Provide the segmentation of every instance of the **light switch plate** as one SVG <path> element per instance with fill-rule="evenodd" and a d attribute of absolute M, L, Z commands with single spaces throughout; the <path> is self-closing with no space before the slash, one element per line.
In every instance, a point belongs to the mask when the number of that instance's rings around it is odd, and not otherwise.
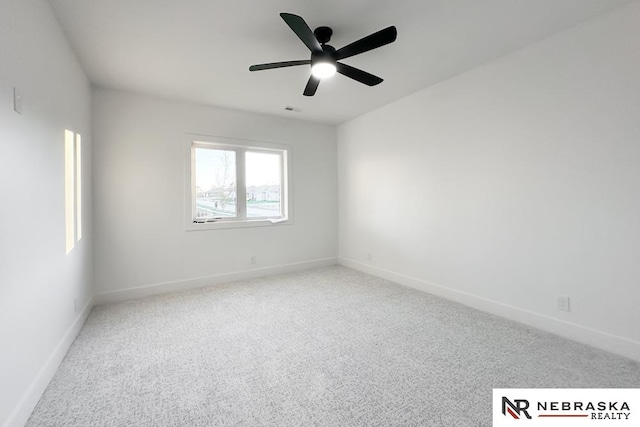
<path fill-rule="evenodd" d="M 21 114 L 23 113 L 23 102 L 18 88 L 14 86 L 13 97 L 13 107 L 15 112 Z"/>

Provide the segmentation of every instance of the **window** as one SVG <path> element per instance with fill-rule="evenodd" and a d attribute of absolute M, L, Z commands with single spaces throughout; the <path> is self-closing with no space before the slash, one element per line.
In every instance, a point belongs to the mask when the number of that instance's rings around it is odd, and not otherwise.
<path fill-rule="evenodd" d="M 188 142 L 188 156 L 187 223 L 187 230 L 268 225 L 291 222 L 291 208 L 289 175 L 290 149 L 282 145 L 222 138 L 190 138 Z"/>
<path fill-rule="evenodd" d="M 82 236 L 82 204 L 81 195 L 82 191 L 81 180 L 81 135 L 73 132 L 69 130 L 65 130 L 64 139 L 64 175 L 65 197 L 65 241 L 66 253 L 69 254 L 74 247 L 76 242 L 80 240 Z"/>

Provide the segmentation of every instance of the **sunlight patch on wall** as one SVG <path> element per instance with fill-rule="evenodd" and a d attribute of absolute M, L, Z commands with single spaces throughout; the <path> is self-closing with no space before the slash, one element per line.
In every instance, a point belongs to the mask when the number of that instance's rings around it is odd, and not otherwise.
<path fill-rule="evenodd" d="M 76 138 L 76 144 L 75 161 L 76 171 L 75 169 L 76 185 L 75 199 L 76 205 L 76 238 L 78 242 L 82 237 L 82 184 L 81 161 L 81 135 L 77 133 Z"/>
<path fill-rule="evenodd" d="M 68 254 L 73 250 L 75 243 L 81 239 L 82 234 L 81 217 L 82 213 L 81 190 L 81 136 L 69 130 L 65 130 L 64 147 L 64 165 L 65 171 L 64 175 L 65 197 L 65 240 L 66 254 Z"/>
<path fill-rule="evenodd" d="M 74 153 L 74 133 L 68 130 L 65 130 L 65 183 L 65 212 L 66 234 L 66 254 L 70 253 L 74 246 L 75 242 L 74 218 L 75 214 L 74 205 L 74 172 L 75 168 Z"/>

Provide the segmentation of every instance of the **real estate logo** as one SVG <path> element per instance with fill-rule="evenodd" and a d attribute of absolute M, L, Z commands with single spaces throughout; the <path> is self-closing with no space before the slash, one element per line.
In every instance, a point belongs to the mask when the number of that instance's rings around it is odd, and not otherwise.
<path fill-rule="evenodd" d="M 640 389 L 493 389 L 493 423 L 494 427 L 519 425 L 526 426 L 581 426 L 594 425 L 605 426 L 609 425 L 632 426 L 640 426 Z"/>
<path fill-rule="evenodd" d="M 520 418 L 522 412 L 527 419 L 532 419 L 527 410 L 529 406 L 529 401 L 524 399 L 514 399 L 514 402 L 510 401 L 507 397 L 503 396 L 502 399 L 502 414 L 505 415 L 509 414 L 515 419 L 520 419 Z"/>

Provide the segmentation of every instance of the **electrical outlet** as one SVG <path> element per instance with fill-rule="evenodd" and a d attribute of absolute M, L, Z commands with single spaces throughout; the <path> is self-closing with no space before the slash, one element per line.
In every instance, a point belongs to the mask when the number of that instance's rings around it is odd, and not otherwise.
<path fill-rule="evenodd" d="M 570 312 L 570 298 L 567 296 L 558 296 L 557 299 L 557 304 L 558 310 Z"/>
<path fill-rule="evenodd" d="M 371 252 L 368 252 L 366 255 L 366 260 L 369 262 L 373 261 L 372 260 L 372 256 Z"/>
<path fill-rule="evenodd" d="M 257 260 L 257 257 L 254 255 L 253 254 L 250 258 L 250 264 L 256 264 Z"/>

